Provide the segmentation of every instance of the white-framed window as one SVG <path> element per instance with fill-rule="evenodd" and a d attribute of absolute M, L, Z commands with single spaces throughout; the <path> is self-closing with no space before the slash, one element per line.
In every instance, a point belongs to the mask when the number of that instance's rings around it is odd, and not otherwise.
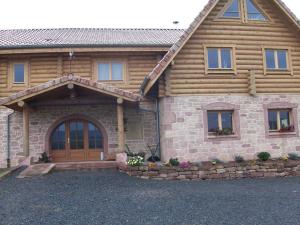
<path fill-rule="evenodd" d="M 97 65 L 97 80 L 100 81 L 124 81 L 125 79 L 125 69 L 126 67 L 124 62 L 117 62 L 111 61 L 109 62 L 98 62 Z"/>

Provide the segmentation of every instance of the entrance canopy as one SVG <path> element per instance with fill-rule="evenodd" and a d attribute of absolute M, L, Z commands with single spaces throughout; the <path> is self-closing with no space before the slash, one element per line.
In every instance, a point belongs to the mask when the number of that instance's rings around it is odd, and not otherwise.
<path fill-rule="evenodd" d="M 0 105 L 19 111 L 21 111 L 24 103 L 32 104 L 33 105 L 42 102 L 45 104 L 54 104 L 58 105 L 64 102 L 60 100 L 67 98 L 77 104 L 80 98 L 81 103 L 85 103 L 87 104 L 98 101 L 107 101 L 117 99 L 122 99 L 129 102 L 137 102 L 141 99 L 140 95 L 124 90 L 118 88 L 104 83 L 101 83 L 73 75 L 68 75 L 70 76 L 65 76 L 52 80 L 48 82 L 25 90 L 9 96 L 0 100 Z M 95 96 L 92 98 L 89 96 Z"/>

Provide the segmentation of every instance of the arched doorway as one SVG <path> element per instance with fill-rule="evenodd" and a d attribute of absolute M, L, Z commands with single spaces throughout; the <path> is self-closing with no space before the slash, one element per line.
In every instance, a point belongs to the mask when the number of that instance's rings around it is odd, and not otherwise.
<path fill-rule="evenodd" d="M 58 121 L 54 124 L 50 130 L 49 135 L 49 139 L 48 146 L 51 157 L 53 162 L 78 161 L 89 161 L 104 160 L 106 155 L 107 149 L 107 136 L 105 131 L 102 126 L 95 121 L 88 119 L 84 117 L 77 116 L 71 116 Z"/>

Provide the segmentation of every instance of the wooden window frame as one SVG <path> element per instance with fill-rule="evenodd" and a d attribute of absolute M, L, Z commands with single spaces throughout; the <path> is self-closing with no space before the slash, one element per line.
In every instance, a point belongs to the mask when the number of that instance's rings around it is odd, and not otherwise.
<path fill-rule="evenodd" d="M 295 104 L 287 102 L 271 102 L 273 103 L 266 104 L 262 107 L 264 107 L 265 127 L 265 133 L 267 138 L 295 137 L 299 137 L 298 121 L 297 116 L 297 112 L 298 104 Z M 286 111 L 289 110 L 290 112 L 290 122 L 293 127 L 294 127 L 294 131 L 288 132 L 278 132 L 280 131 L 280 127 L 281 125 L 278 126 L 278 130 L 277 131 L 269 129 L 269 111 L 276 111 L 280 112 L 282 111 Z M 280 123 L 280 118 L 278 122 L 278 113 L 277 115 L 277 123 Z"/>
<path fill-rule="evenodd" d="M 204 134 L 204 140 L 208 142 L 216 140 L 220 141 L 233 140 L 239 140 L 241 139 L 240 130 L 240 118 L 239 114 L 240 109 L 239 106 L 233 104 L 221 102 L 217 102 L 204 106 L 203 109 L 203 114 Z M 232 113 L 232 122 L 233 134 L 231 135 L 225 135 L 219 136 L 211 134 L 213 133 L 208 132 L 208 112 L 226 112 L 231 111 Z M 218 125 L 220 126 L 219 122 L 221 122 L 219 117 L 218 120 Z"/>
<path fill-rule="evenodd" d="M 242 1 L 239 0 L 239 3 L 240 17 L 224 17 L 224 14 L 225 12 L 228 8 L 233 2 L 235 0 L 231 0 L 229 1 L 228 1 L 220 12 L 219 13 L 218 12 L 217 19 L 229 21 L 234 21 L 234 22 L 238 21 L 242 21 L 243 16 L 243 12 L 242 12 L 243 10 Z"/>
<path fill-rule="evenodd" d="M 204 45 L 204 49 L 205 67 L 205 73 L 206 75 L 210 74 L 214 74 L 221 75 L 228 74 L 237 75 L 236 60 L 236 54 L 235 45 Z M 221 49 L 226 48 L 230 48 L 231 50 L 231 68 L 225 69 L 227 68 L 214 68 L 210 69 L 209 67 L 208 56 L 208 49 L 210 48 L 217 48 L 218 50 L 218 61 L 219 67 L 221 64 Z"/>
<path fill-rule="evenodd" d="M 128 70 L 128 64 L 126 59 L 98 59 L 94 61 L 94 67 L 93 80 L 94 80 L 98 82 L 113 83 L 125 83 L 127 82 Z M 109 64 L 110 66 L 110 80 L 99 80 L 99 76 L 98 65 L 101 64 Z M 122 80 L 112 80 L 112 64 L 114 63 L 118 63 L 123 65 L 123 69 Z"/>
<path fill-rule="evenodd" d="M 29 61 L 24 60 L 20 61 L 18 60 L 16 61 L 12 61 L 10 62 L 9 73 L 9 77 L 8 81 L 9 83 L 9 87 L 27 87 L 29 82 Z M 16 82 L 14 81 L 15 77 L 14 65 L 16 65 L 17 64 L 24 64 L 24 82 Z"/>
<path fill-rule="evenodd" d="M 233 17 L 225 17 L 223 16 L 227 8 L 232 4 L 233 0 L 228 2 L 227 2 L 223 8 L 217 15 L 216 20 L 219 21 L 224 21 L 224 20 L 229 22 L 248 23 L 261 23 L 272 22 L 272 20 L 268 14 L 260 7 L 258 5 L 256 1 L 257 0 L 253 0 L 253 4 L 258 8 L 261 13 L 265 16 L 266 20 L 249 20 L 248 17 L 248 11 L 247 7 L 246 0 L 240 0 L 239 4 L 240 12 L 240 16 L 239 18 Z"/>
<path fill-rule="evenodd" d="M 253 3 L 258 9 L 261 13 L 266 19 L 267 20 L 254 20 L 248 19 L 248 9 L 247 5 L 246 0 L 241 0 L 243 3 L 243 18 L 246 24 L 247 23 L 261 23 L 272 22 L 272 21 L 268 14 L 260 7 L 259 6 L 256 0 L 252 0 Z"/>
<path fill-rule="evenodd" d="M 294 75 L 293 73 L 292 64 L 291 49 L 288 47 L 281 47 L 267 46 L 263 46 L 262 49 L 263 55 L 263 59 L 264 75 L 270 75 L 268 74 L 274 75 L 279 74 L 289 75 L 293 76 Z M 278 61 L 277 52 L 281 50 L 285 50 L 287 52 L 286 57 L 287 68 L 286 69 L 282 69 L 278 68 Z M 268 69 L 267 67 L 266 50 L 271 50 L 275 51 L 275 69 Z"/>

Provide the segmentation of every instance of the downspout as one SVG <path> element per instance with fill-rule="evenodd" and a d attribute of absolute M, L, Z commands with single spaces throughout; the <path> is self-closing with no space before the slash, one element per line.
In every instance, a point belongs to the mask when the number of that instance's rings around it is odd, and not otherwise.
<path fill-rule="evenodd" d="M 13 113 L 14 115 L 15 111 L 14 111 L 12 112 L 11 113 L 7 115 L 7 168 L 10 168 L 11 166 L 10 151 L 10 119 Z"/>
<path fill-rule="evenodd" d="M 161 160 L 161 144 L 160 129 L 160 113 L 159 102 L 159 98 L 157 97 L 155 101 L 156 101 L 156 131 L 157 135 L 158 147 L 158 155 Z"/>

